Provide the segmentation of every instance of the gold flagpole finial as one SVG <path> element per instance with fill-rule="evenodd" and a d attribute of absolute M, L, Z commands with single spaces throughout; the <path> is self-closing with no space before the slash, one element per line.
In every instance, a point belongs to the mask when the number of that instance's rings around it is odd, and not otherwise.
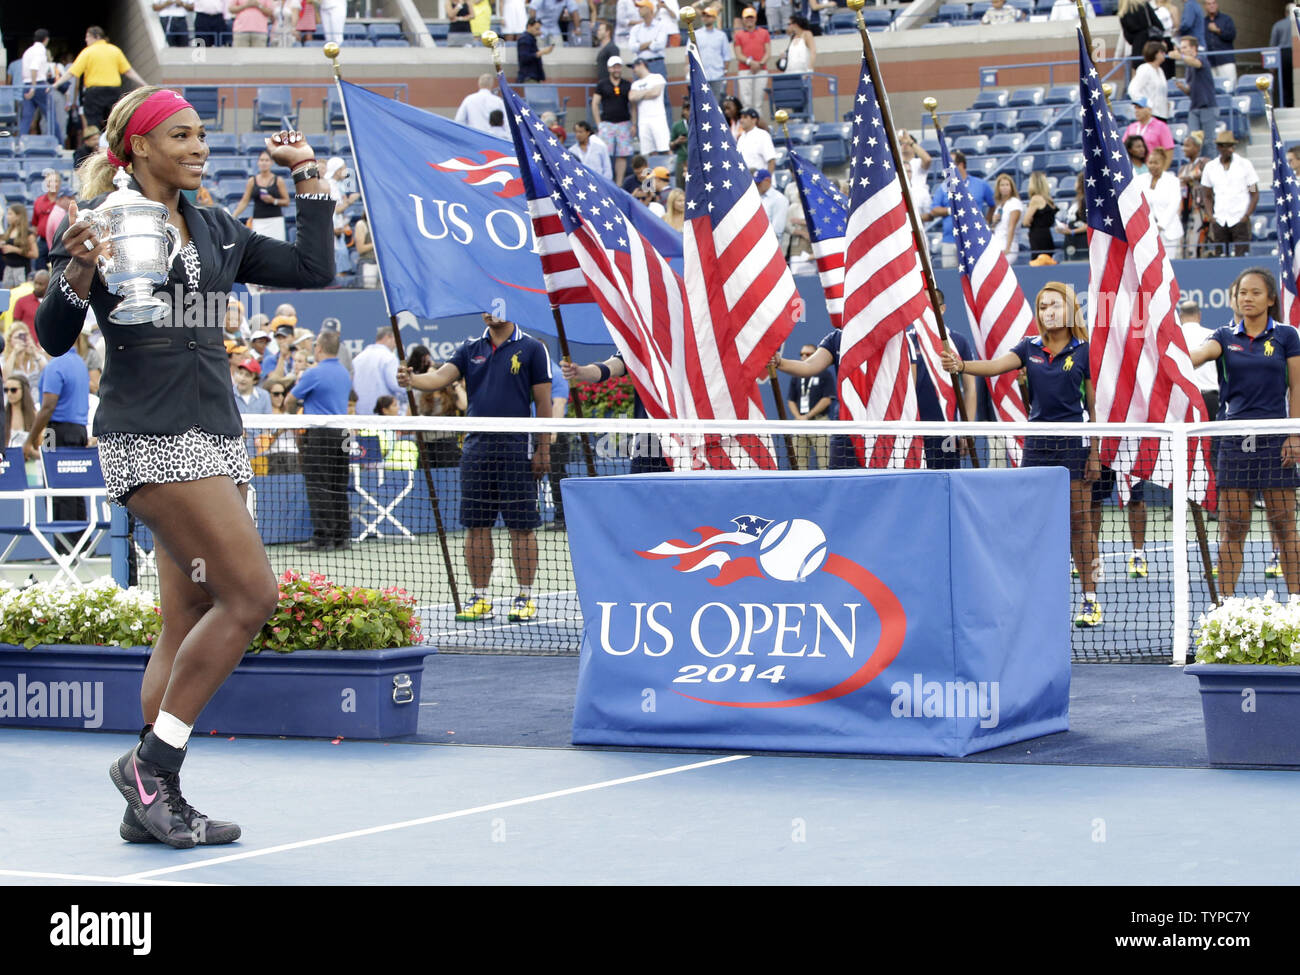
<path fill-rule="evenodd" d="M 789 140 L 788 124 L 789 118 L 789 112 L 785 109 L 778 109 L 774 115 L 774 119 L 782 128 L 787 140 Z"/>
<path fill-rule="evenodd" d="M 324 56 L 332 62 L 333 73 L 336 80 L 340 79 L 341 76 L 339 63 L 340 45 L 335 42 L 329 42 L 322 48 Z"/>
<path fill-rule="evenodd" d="M 681 9 L 679 17 L 689 35 L 691 44 L 695 45 L 694 23 L 697 16 L 697 12 L 693 7 L 687 6 Z"/>
<path fill-rule="evenodd" d="M 922 103 L 923 107 L 929 114 L 937 135 L 940 131 L 940 124 L 937 112 L 938 101 L 934 97 L 930 96 L 923 99 Z"/>
<path fill-rule="evenodd" d="M 502 71 L 502 57 L 499 37 L 495 31 L 487 30 L 480 35 L 480 40 L 483 46 L 491 50 L 495 69 L 499 75 Z"/>

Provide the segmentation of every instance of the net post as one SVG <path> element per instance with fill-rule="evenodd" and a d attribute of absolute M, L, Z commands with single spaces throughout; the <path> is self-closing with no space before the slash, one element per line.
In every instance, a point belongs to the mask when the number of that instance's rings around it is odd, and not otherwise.
<path fill-rule="evenodd" d="M 1190 590 L 1188 513 L 1189 509 L 1188 494 L 1189 490 L 1188 465 L 1189 439 L 1185 427 L 1177 426 L 1170 429 L 1170 449 L 1173 467 L 1171 484 L 1172 504 L 1171 538 L 1173 559 L 1173 596 L 1174 600 L 1171 645 L 1174 666 L 1186 664 L 1190 630 Z"/>

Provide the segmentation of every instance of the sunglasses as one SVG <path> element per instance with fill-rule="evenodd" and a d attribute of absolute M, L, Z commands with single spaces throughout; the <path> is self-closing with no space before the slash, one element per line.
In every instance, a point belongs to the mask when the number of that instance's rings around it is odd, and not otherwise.
<path fill-rule="evenodd" d="M 278 392 L 272 391 L 269 396 L 276 397 L 282 397 L 286 395 L 284 392 Z"/>
<path fill-rule="evenodd" d="M 14 386 L 16 387 L 4 387 L 4 392 L 9 393 L 17 393 L 21 392 L 21 387 Z"/>

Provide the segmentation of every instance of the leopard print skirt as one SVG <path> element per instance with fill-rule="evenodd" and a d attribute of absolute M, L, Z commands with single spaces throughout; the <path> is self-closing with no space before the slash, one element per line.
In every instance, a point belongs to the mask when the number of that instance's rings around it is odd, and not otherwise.
<path fill-rule="evenodd" d="M 214 476 L 229 476 L 237 485 L 250 482 L 253 475 L 243 438 L 222 436 L 204 431 L 196 426 L 179 435 L 163 435 L 128 433 L 106 433 L 99 436 L 99 452 L 107 493 L 112 503 L 124 506 L 129 494 L 144 484 L 186 482 Z"/>

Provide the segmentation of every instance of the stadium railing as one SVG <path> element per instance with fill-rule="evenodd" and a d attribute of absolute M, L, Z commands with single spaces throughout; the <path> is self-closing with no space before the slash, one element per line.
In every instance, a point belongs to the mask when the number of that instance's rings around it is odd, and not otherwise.
<path fill-rule="evenodd" d="M 1098 625 L 1072 627 L 1074 660 L 1100 662 L 1164 662 L 1184 660 L 1195 615 L 1211 605 L 1190 499 L 1203 494 L 1209 477 L 1203 464 L 1189 475 L 1187 458 L 1203 437 L 1214 437 L 1238 467 L 1282 432 L 1300 432 L 1300 420 L 1185 425 L 970 424 L 806 422 L 651 421 L 626 419 L 525 421 L 492 418 L 245 416 L 246 437 L 253 460 L 257 523 L 274 570 L 318 571 L 343 584 L 374 586 L 400 585 L 418 598 L 427 634 L 445 651 L 570 654 L 578 651 L 582 622 L 574 589 L 560 483 L 565 478 L 624 475 L 650 458 L 697 456 L 742 432 L 764 436 L 780 470 L 755 477 L 789 472 L 793 455 L 803 468 L 810 447 L 820 469 L 833 462 L 857 467 L 852 438 L 894 438 L 886 466 L 902 471 L 911 446 L 925 464 L 972 466 L 962 441 L 970 437 L 981 468 L 1013 465 L 1027 437 L 1048 438 L 1035 444 L 1058 451 L 1063 465 L 1077 462 L 1082 436 L 1113 437 L 1124 454 L 1152 457 L 1157 470 L 1145 485 L 1142 505 L 1119 506 L 1119 489 L 1108 479 L 1084 493 L 1096 514 L 1097 561 L 1073 580 L 1073 605 L 1044 608 L 1075 617 L 1086 582 L 1098 594 L 1104 618 Z M 516 625 L 503 618 L 515 589 L 508 533 L 494 528 L 496 618 L 478 624 L 458 624 L 431 498 L 436 497 L 462 605 L 469 603 L 470 586 L 463 553 L 461 460 L 468 436 L 480 459 L 495 440 L 544 432 L 564 435 L 552 449 L 552 473 L 538 482 L 503 462 L 499 481 L 524 478 L 523 494 L 539 513 L 536 620 Z M 347 546 L 302 552 L 296 547 L 313 537 L 312 505 L 320 507 L 322 471 L 299 432 L 311 428 L 332 429 L 345 460 L 334 460 L 335 483 L 345 485 L 333 500 L 347 521 Z M 1265 511 L 1249 505 L 1238 595 L 1282 591 L 1284 559 L 1276 558 Z M 120 582 L 156 586 L 146 555 L 153 548 L 146 529 L 119 514 Z M 987 530 L 992 551 L 1000 534 L 1017 531 L 1016 511 L 988 511 Z M 953 554 L 953 572 L 997 571 L 970 551 Z M 1206 544 L 1215 565 L 1223 524 L 1209 511 Z M 947 558 L 949 554 L 917 553 L 919 558 Z M 1143 563 L 1130 561 L 1139 542 Z"/>

